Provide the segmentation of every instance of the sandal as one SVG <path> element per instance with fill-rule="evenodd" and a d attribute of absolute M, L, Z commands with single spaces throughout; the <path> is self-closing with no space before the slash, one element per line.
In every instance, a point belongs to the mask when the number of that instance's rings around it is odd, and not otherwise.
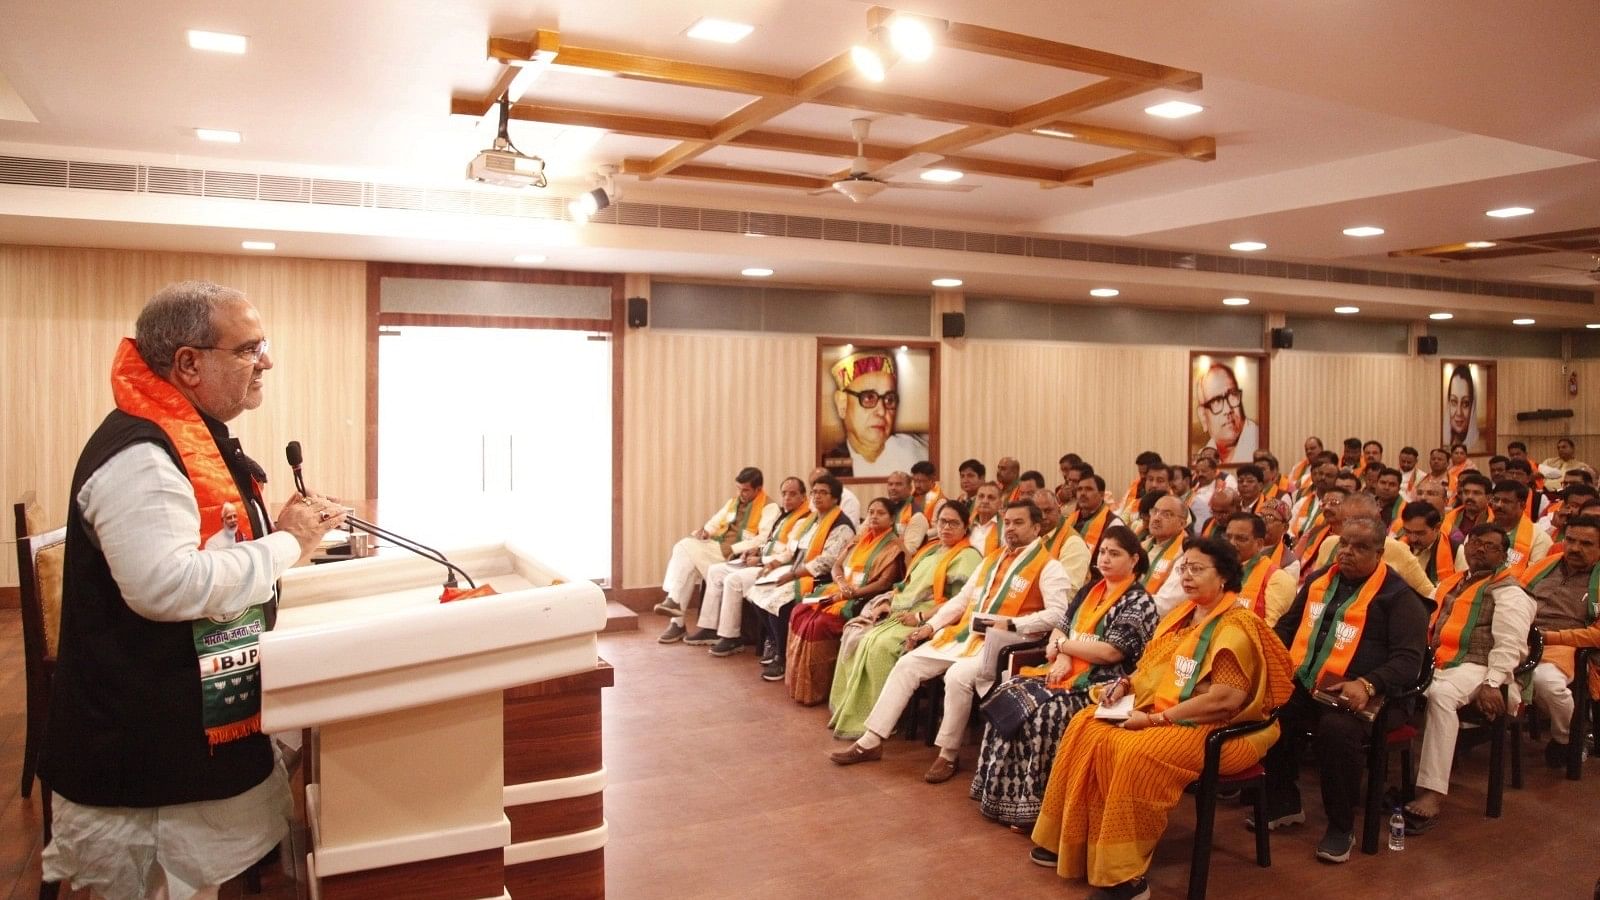
<path fill-rule="evenodd" d="M 1408 807 L 1402 807 L 1402 815 L 1405 820 L 1405 833 L 1409 836 L 1415 836 L 1425 834 L 1437 825 L 1440 815 L 1425 816 L 1416 812 Z"/>

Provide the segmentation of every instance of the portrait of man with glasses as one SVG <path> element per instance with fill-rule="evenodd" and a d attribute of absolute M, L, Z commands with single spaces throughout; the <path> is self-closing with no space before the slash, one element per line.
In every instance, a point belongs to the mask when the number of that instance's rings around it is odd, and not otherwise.
<path fill-rule="evenodd" d="M 1218 453 L 1220 466 L 1248 463 L 1261 443 L 1260 429 L 1249 413 L 1249 406 L 1259 407 L 1259 361 L 1248 357 L 1236 358 L 1232 365 L 1205 355 L 1196 355 L 1191 369 L 1196 373 L 1192 395 L 1195 412 L 1190 431 L 1192 450 L 1213 449 Z M 1247 365 L 1250 372 L 1242 379 L 1236 368 Z M 1193 447 L 1202 440 L 1203 446 Z"/>
<path fill-rule="evenodd" d="M 827 367 L 832 384 L 831 403 L 819 403 L 822 434 L 842 432 L 842 439 L 818 444 L 827 448 L 822 455 L 822 463 L 834 476 L 863 478 L 886 477 L 894 471 L 909 471 L 914 464 L 929 459 L 928 433 L 897 430 L 897 425 L 906 418 L 903 402 L 908 399 L 900 381 L 910 358 L 906 350 L 871 349 L 852 350 Z M 927 405 L 925 388 L 918 392 L 921 406 Z M 837 417 L 837 424 L 827 421 L 829 411 Z"/>

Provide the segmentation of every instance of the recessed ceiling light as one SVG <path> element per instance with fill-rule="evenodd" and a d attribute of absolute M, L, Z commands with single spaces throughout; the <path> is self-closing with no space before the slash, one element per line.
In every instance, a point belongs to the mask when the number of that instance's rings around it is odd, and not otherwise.
<path fill-rule="evenodd" d="M 1364 237 L 1381 235 L 1385 233 L 1384 229 L 1374 226 L 1359 226 L 1344 229 L 1343 234 L 1354 237 Z"/>
<path fill-rule="evenodd" d="M 1531 214 L 1535 211 L 1530 208 L 1514 206 L 1486 211 L 1487 216 L 1498 218 L 1506 218 L 1517 217 Z"/>
<path fill-rule="evenodd" d="M 1120 290 L 1112 288 L 1096 288 L 1089 291 L 1091 296 L 1104 298 L 1115 297 L 1119 295 Z"/>
<path fill-rule="evenodd" d="M 1246 306 L 1250 304 L 1249 298 L 1241 297 L 1229 297 L 1223 299 L 1222 303 L 1227 306 Z"/>
<path fill-rule="evenodd" d="M 256 251 L 271 251 L 276 249 L 276 242 L 247 240 L 241 243 L 242 249 Z"/>
<path fill-rule="evenodd" d="M 1077 137 L 1075 133 L 1059 129 L 1044 127 L 1032 129 L 1032 133 L 1037 135 L 1067 139 L 1074 139 Z"/>
<path fill-rule="evenodd" d="M 710 17 L 702 17 L 689 27 L 685 33 L 690 38 L 726 44 L 738 43 L 754 31 L 754 26 Z"/>
<path fill-rule="evenodd" d="M 1469 249 L 1488 249 L 1497 246 L 1496 242 L 1488 241 L 1468 241 L 1464 246 Z"/>
<path fill-rule="evenodd" d="M 1532 318 L 1518 318 L 1512 320 L 1512 324 L 1520 326 L 1535 325 L 1536 320 Z"/>
<path fill-rule="evenodd" d="M 1179 100 L 1171 100 L 1145 108 L 1144 112 L 1150 115 L 1170 119 L 1178 119 L 1202 112 L 1205 107 Z"/>
<path fill-rule="evenodd" d="M 519 254 L 514 257 L 515 262 L 523 264 L 538 264 L 546 262 L 547 258 L 544 254 L 526 253 L 524 254 Z"/>
<path fill-rule="evenodd" d="M 741 274 L 747 277 L 758 278 L 763 278 L 768 277 L 774 274 L 774 270 L 769 268 L 755 267 L 742 269 Z"/>
<path fill-rule="evenodd" d="M 930 169 L 921 173 L 920 178 L 925 181 L 940 183 L 949 183 L 957 181 L 964 177 L 964 173 L 960 171 L 951 169 Z"/>
<path fill-rule="evenodd" d="M 1453 320 L 1453 314 L 1448 312 L 1437 312 L 1429 314 L 1429 319 L 1437 321 Z"/>
<path fill-rule="evenodd" d="M 187 39 L 190 47 L 197 50 L 236 54 L 244 54 L 247 49 L 247 37 L 240 35 L 191 29 L 187 31 Z"/>
<path fill-rule="evenodd" d="M 937 278 L 932 281 L 932 286 L 940 288 L 954 288 L 963 286 L 963 280 L 956 278 Z"/>
<path fill-rule="evenodd" d="M 194 128 L 195 137 L 202 140 L 214 142 L 237 143 L 241 142 L 242 136 L 240 132 L 235 131 L 205 128 Z"/>
<path fill-rule="evenodd" d="M 1267 249 L 1267 244 L 1257 241 L 1243 241 L 1230 244 L 1230 249 L 1242 252 L 1253 252 Z"/>
<path fill-rule="evenodd" d="M 1333 311 L 1338 314 L 1345 315 L 1350 315 L 1359 313 L 1360 311 L 1359 307 L 1351 306 L 1337 306 Z"/>
<path fill-rule="evenodd" d="M 1584 328 L 1593 330 L 1600 329 L 1600 321 L 1595 323 L 1587 323 Z"/>

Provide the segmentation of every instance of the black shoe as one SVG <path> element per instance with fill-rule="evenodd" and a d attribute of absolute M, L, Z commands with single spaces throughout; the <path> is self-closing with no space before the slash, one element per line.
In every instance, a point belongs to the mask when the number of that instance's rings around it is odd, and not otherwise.
<path fill-rule="evenodd" d="M 663 615 L 674 617 L 683 615 L 683 610 L 672 598 L 667 598 L 653 607 L 654 611 Z"/>
<path fill-rule="evenodd" d="M 721 638 L 708 651 L 710 655 L 718 657 L 728 657 L 743 652 L 745 646 L 740 638 Z"/>
<path fill-rule="evenodd" d="M 1564 744 L 1559 744 L 1552 740 L 1545 747 L 1545 764 L 1551 769 L 1562 769 L 1566 767 L 1569 747 Z"/>
<path fill-rule="evenodd" d="M 658 638 L 658 643 L 665 644 L 676 643 L 682 641 L 685 635 L 685 630 L 683 626 L 676 623 L 669 623 L 668 627 Z"/>
<path fill-rule="evenodd" d="M 710 629 L 700 628 L 693 633 L 688 635 L 684 640 L 685 644 L 693 646 L 704 646 L 713 644 L 717 642 L 718 636 L 714 630 Z"/>
<path fill-rule="evenodd" d="M 1096 888 L 1089 896 L 1090 900 L 1147 900 L 1151 895 L 1147 879 L 1140 877 L 1112 887 L 1106 887 Z"/>
<path fill-rule="evenodd" d="M 1275 831 L 1281 828 L 1297 824 L 1302 824 L 1307 820 L 1303 810 L 1297 809 L 1292 811 L 1276 812 L 1269 811 L 1267 825 L 1269 831 Z M 1254 814 L 1245 817 L 1244 824 L 1247 830 L 1255 831 Z"/>
<path fill-rule="evenodd" d="M 1037 865 L 1053 869 L 1057 867 L 1059 858 L 1057 853 L 1050 851 L 1045 848 L 1035 846 L 1030 853 L 1030 861 Z"/>
<path fill-rule="evenodd" d="M 776 657 L 776 648 L 773 641 L 768 639 L 763 642 L 763 648 L 760 656 L 758 659 L 758 664 L 764 667 L 769 665 L 775 661 Z"/>
<path fill-rule="evenodd" d="M 1316 858 L 1323 861 L 1333 863 L 1342 863 L 1349 860 L 1355 840 L 1353 833 L 1340 831 L 1330 826 L 1316 848 L 1315 853 Z"/>
<path fill-rule="evenodd" d="M 785 674 L 785 666 L 783 662 L 776 659 L 764 667 L 761 673 L 761 678 L 766 681 L 773 682 L 780 682 L 784 680 Z"/>

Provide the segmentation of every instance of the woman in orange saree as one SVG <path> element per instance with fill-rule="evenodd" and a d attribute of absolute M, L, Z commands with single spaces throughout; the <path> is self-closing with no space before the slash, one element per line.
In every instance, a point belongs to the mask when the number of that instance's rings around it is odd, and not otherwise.
<path fill-rule="evenodd" d="M 1058 749 L 1034 833 L 1033 862 L 1054 867 L 1063 878 L 1087 878 L 1096 898 L 1148 898 L 1146 874 L 1169 813 L 1202 770 L 1206 736 L 1224 725 L 1265 719 L 1292 694 L 1292 663 L 1280 640 L 1238 599 L 1242 567 L 1235 550 L 1224 540 L 1201 539 L 1189 545 L 1180 570 L 1187 599 L 1162 620 L 1131 678 L 1110 683 L 1100 691 L 1101 705 L 1112 706 L 1131 689 L 1134 709 L 1122 723 L 1096 717 L 1093 706 L 1075 715 Z M 1278 737 L 1275 725 L 1227 743 L 1221 756 L 1221 773 L 1235 773 L 1258 762 Z"/>

